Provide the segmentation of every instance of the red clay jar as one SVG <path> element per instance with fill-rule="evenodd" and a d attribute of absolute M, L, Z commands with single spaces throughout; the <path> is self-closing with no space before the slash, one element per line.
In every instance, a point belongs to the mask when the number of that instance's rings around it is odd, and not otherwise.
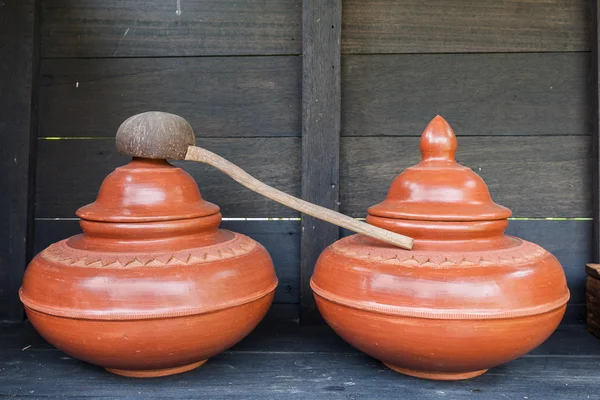
<path fill-rule="evenodd" d="M 328 247 L 318 259 L 311 283 L 319 310 L 330 326 L 345 340 L 360 350 L 380 360 L 397 372 L 428 379 L 451 380 L 471 378 L 484 373 L 487 369 L 510 361 L 532 350 L 550 336 L 563 317 L 569 294 L 563 269 L 555 257 L 538 245 L 504 234 L 511 211 L 494 203 L 483 180 L 470 169 L 459 165 L 454 158 L 457 145 L 455 134 L 445 120 L 438 116 L 426 127 L 421 139 L 422 161 L 396 177 L 384 202 L 369 208 L 367 222 L 415 238 L 413 251 L 391 247 L 361 235 L 348 236 Z"/>
<path fill-rule="evenodd" d="M 95 202 L 79 209 L 77 213 L 84 233 L 53 244 L 36 256 L 27 269 L 20 295 L 31 323 L 47 341 L 73 357 L 101 366 L 116 374 L 137 377 L 155 377 L 183 372 L 200 366 L 209 358 L 234 345 L 248 334 L 264 316 L 272 301 L 277 280 L 270 256 L 260 244 L 246 236 L 218 228 L 221 218 L 218 206 L 203 200 L 193 178 L 165 160 L 134 159 L 130 163 L 117 169 L 104 180 Z"/>

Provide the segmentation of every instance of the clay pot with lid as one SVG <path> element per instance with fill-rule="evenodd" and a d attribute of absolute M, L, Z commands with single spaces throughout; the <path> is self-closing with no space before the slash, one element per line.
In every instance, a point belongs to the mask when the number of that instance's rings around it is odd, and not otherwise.
<path fill-rule="evenodd" d="M 527 353 L 545 341 L 557 327 L 564 314 L 569 294 L 563 269 L 555 257 L 538 245 L 504 234 L 511 211 L 493 202 L 484 181 L 470 169 L 455 162 L 456 138 L 448 123 L 438 116 L 429 123 L 421 138 L 422 162 L 407 169 L 394 180 L 384 201 L 368 209 L 367 222 L 415 238 L 413 251 L 400 249 L 360 235 L 343 238 L 326 249 L 318 259 L 311 283 L 319 310 L 330 326 L 345 340 L 360 350 L 382 361 L 395 371 L 422 378 L 452 380 L 471 378 Z"/>
<path fill-rule="evenodd" d="M 193 178 L 164 160 L 134 158 L 131 162 L 108 175 L 102 184 L 95 202 L 77 210 L 83 233 L 54 244 L 37 255 L 27 269 L 20 295 L 31 323 L 47 341 L 71 356 L 103 367 L 117 374 L 138 377 L 162 376 L 186 371 L 201 365 L 209 358 L 232 346 L 249 334 L 264 316 L 272 301 L 277 280 L 270 256 L 260 244 L 241 234 L 218 228 L 221 221 L 219 207 L 203 199 Z M 170 129 L 193 138 L 193 132 L 185 120 L 174 116 L 161 120 L 161 125 L 150 116 L 123 129 Z"/>

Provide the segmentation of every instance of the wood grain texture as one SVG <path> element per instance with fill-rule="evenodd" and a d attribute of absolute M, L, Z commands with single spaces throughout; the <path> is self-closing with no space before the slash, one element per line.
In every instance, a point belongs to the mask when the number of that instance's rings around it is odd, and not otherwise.
<path fill-rule="evenodd" d="M 55 218 L 73 218 L 77 208 L 94 201 L 98 190 L 104 178 L 118 166 L 126 164 L 130 158 L 118 154 L 114 148 L 114 139 L 76 140 L 38 140 L 36 207 L 36 217 Z M 259 179 L 283 191 L 296 196 L 300 195 L 300 138 L 264 138 L 220 139 L 197 138 L 198 143 L 235 163 Z M 195 178 L 204 198 L 219 205 L 224 217 L 286 217 L 297 216 L 296 212 L 269 200 L 245 188 L 217 170 L 204 164 L 189 162 L 174 162 L 175 165 L 180 166 Z"/>
<path fill-rule="evenodd" d="M 556 136 L 551 138 L 545 137 L 458 137 L 457 161 L 465 166 L 470 167 L 486 181 L 494 201 L 511 209 L 514 217 L 592 217 L 592 195 L 589 189 L 592 165 L 591 158 L 590 137 L 578 136 Z M 394 178 L 406 168 L 420 162 L 419 138 L 413 137 L 352 137 L 342 138 L 341 147 L 340 192 L 341 203 L 340 210 L 344 213 L 358 217 L 366 217 L 367 207 L 383 201 Z"/>
<path fill-rule="evenodd" d="M 274 304 L 299 304 L 299 281 L 300 225 L 299 221 L 223 221 L 220 227 L 247 235 L 262 244 L 269 252 L 273 261 L 279 282 L 275 293 Z M 35 254 L 46 248 L 51 244 L 74 235 L 81 233 L 78 220 L 35 220 Z"/>
<path fill-rule="evenodd" d="M 588 330 L 592 333 L 600 338 L 600 279 L 595 276 L 589 275 L 586 280 L 586 302 L 587 310 L 586 319 Z"/>
<path fill-rule="evenodd" d="M 593 236 L 593 257 L 589 262 L 600 263 L 600 28 L 599 24 L 600 16 L 600 6 L 597 0 L 592 0 L 592 7 L 591 11 L 592 23 L 592 33 L 591 37 L 592 49 L 592 64 L 591 68 L 592 84 L 591 86 L 594 94 L 590 103 L 592 110 L 592 128 L 591 132 L 592 136 L 592 183 L 591 187 L 593 202 L 592 210 L 594 221 L 592 236 Z"/>
<path fill-rule="evenodd" d="M 453 399 L 524 399 L 546 399 L 550 398 L 571 399 L 597 399 L 600 386 L 596 375 L 600 362 L 600 342 L 581 326 L 561 326 L 552 337 L 532 353 L 505 365 L 494 368 L 479 378 L 458 382 L 444 382 L 414 379 L 391 371 L 375 360 L 346 345 L 328 327 L 312 327 L 263 329 L 259 326 L 249 337 L 230 350 L 211 359 L 203 367 L 185 374 L 158 379 L 140 380 L 125 379 L 107 373 L 102 369 L 71 358 L 38 342 L 25 341 L 21 338 L 32 338 L 32 328 L 2 330 L 12 340 L 10 347 L 0 355 L 0 395 L 20 398 L 149 399 L 195 398 L 199 395 L 213 399 L 341 399 L 366 399 L 375 396 L 379 399 L 397 399 L 400 392 L 403 399 L 438 399 L 442 397 Z M 33 346 L 22 351 L 29 343 Z"/>
<path fill-rule="evenodd" d="M 207 58 L 44 60 L 41 66 L 39 129 L 38 135 L 45 137 L 113 137 L 120 124 L 131 115 L 152 110 L 170 112 L 181 116 L 190 122 L 197 135 L 203 137 L 300 136 L 301 124 L 301 59 L 297 57 L 213 57 Z"/>
<path fill-rule="evenodd" d="M 339 145 L 341 125 L 341 90 L 340 47 L 342 0 L 321 1 L 315 0 L 303 0 L 303 32 L 302 125 L 302 198 L 307 201 L 337 211 L 339 202 Z M 318 313 L 310 285 L 310 281 L 316 260 L 325 247 L 339 238 L 338 227 L 305 214 L 302 214 L 301 252 L 301 319 L 309 323 L 318 320 Z"/>
<path fill-rule="evenodd" d="M 438 113 L 450 122 L 457 135 L 589 135 L 594 112 L 592 102 L 594 95 L 590 66 L 591 56 L 587 53 L 554 53 L 550 54 L 452 54 L 344 56 L 342 60 L 342 136 L 420 136 L 427 122 Z"/>
<path fill-rule="evenodd" d="M 30 154 L 33 140 L 31 136 L 33 121 L 35 117 L 32 113 L 32 94 L 34 83 L 34 68 L 38 67 L 35 40 L 35 0 L 7 0 L 0 3 L 0 53 L 3 57 L 0 66 L 0 228 L 0 320 L 22 320 L 23 312 L 18 297 L 18 292 L 27 262 L 28 242 L 28 226 L 31 221 L 31 200 L 32 182 L 30 178 Z"/>
<path fill-rule="evenodd" d="M 343 19 L 342 52 L 347 53 L 394 53 L 515 52 L 584 51 L 589 49 L 588 37 L 590 29 L 589 0 L 487 0 L 481 1 L 441 0 L 429 1 L 425 4 L 417 0 L 402 1 L 386 0 L 348 0 L 344 2 Z"/>
<path fill-rule="evenodd" d="M 301 4 L 300 0 L 237 0 L 179 1 L 145 0 L 122 1 L 116 0 L 86 0 L 82 1 L 62 0 L 57 1 L 43 0 L 41 4 L 43 20 L 41 34 L 42 56 L 57 58 L 82 57 L 132 57 L 165 56 L 232 55 L 283 54 L 299 54 L 301 47 Z"/>

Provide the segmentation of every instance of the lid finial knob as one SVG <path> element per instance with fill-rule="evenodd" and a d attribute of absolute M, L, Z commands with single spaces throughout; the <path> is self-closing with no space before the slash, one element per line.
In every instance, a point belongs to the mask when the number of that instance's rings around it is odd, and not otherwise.
<path fill-rule="evenodd" d="M 435 160 L 455 162 L 455 155 L 457 147 L 457 142 L 456 137 L 451 127 L 445 119 L 438 115 L 426 127 L 422 135 L 420 143 L 420 147 L 423 161 L 433 161 Z"/>

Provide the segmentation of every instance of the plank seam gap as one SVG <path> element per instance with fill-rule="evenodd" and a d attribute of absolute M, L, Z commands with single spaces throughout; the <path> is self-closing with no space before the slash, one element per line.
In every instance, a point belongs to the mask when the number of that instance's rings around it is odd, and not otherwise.
<path fill-rule="evenodd" d="M 241 58 L 272 57 L 301 57 L 302 53 L 268 53 L 264 54 L 241 54 L 219 55 L 186 55 L 152 56 L 126 56 L 122 57 L 118 56 L 106 56 L 62 57 L 42 57 L 41 60 L 99 60 L 114 59 L 118 60 L 137 59 L 166 59 L 189 58 Z"/>
<path fill-rule="evenodd" d="M 485 55 L 504 54 L 508 55 L 531 54 L 585 54 L 592 53 L 592 50 L 573 50 L 571 51 L 521 51 L 511 52 L 507 51 L 489 52 L 404 52 L 382 53 L 346 53 L 342 52 L 342 56 L 387 56 L 410 55 Z"/>

